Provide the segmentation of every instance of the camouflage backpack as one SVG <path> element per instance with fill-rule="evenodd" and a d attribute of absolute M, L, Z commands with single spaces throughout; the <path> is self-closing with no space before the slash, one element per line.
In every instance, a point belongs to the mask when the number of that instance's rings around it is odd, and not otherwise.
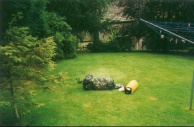
<path fill-rule="evenodd" d="M 115 88 L 115 84 L 113 79 L 109 78 L 107 78 L 97 77 L 93 78 L 93 75 L 89 74 L 83 79 L 84 80 L 80 82 L 80 81 L 77 82 L 82 83 L 83 83 L 83 88 L 86 90 L 105 90 L 109 89 L 110 90 Z"/>

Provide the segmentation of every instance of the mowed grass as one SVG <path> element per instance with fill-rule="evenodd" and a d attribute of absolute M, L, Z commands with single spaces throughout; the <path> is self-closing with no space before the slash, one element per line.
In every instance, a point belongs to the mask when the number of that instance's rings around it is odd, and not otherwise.
<path fill-rule="evenodd" d="M 189 106 L 191 90 L 192 79 L 194 67 L 194 57 L 179 56 L 147 53 L 139 53 L 133 52 L 131 53 L 86 53 L 78 54 L 78 58 L 74 59 L 61 61 L 57 63 L 56 69 L 51 72 L 51 74 L 55 74 L 59 72 L 63 72 L 66 73 L 67 78 L 65 83 L 61 85 L 55 85 L 54 91 L 42 92 L 37 95 L 35 99 L 39 101 L 46 104 L 37 110 L 32 112 L 33 114 L 30 125 L 49 126 L 47 125 L 56 126 L 132 126 L 169 126 L 173 125 L 178 126 L 194 126 L 194 110 L 189 111 Z M 128 95 L 115 89 L 111 91 L 107 90 L 103 91 L 87 91 L 83 90 L 82 85 L 77 83 L 76 78 L 84 79 L 87 74 L 93 74 L 94 76 L 109 77 L 114 79 L 116 83 L 123 83 L 125 86 L 129 81 L 134 79 L 138 81 L 139 85 L 138 89 L 133 94 Z"/>

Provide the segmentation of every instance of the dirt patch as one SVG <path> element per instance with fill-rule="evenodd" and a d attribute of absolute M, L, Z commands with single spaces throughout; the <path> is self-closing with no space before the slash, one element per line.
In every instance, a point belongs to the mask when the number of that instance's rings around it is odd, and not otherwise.
<path fill-rule="evenodd" d="M 150 97 L 149 98 L 149 99 L 155 101 L 159 99 L 157 98 L 152 96 Z"/>
<path fill-rule="evenodd" d="M 85 108 L 90 108 L 91 107 L 91 103 L 84 103 L 83 106 Z"/>

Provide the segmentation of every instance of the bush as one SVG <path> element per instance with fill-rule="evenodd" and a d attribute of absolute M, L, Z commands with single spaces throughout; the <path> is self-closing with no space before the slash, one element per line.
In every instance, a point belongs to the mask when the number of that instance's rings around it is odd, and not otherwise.
<path fill-rule="evenodd" d="M 98 44 L 94 45 L 93 43 L 89 43 L 86 48 L 87 48 L 87 50 L 94 52 L 105 52 L 109 51 L 109 49 L 108 44 L 103 42 L 99 42 Z"/>
<path fill-rule="evenodd" d="M 193 54 L 194 56 L 194 47 L 189 47 L 188 52 L 189 54 Z"/>
<path fill-rule="evenodd" d="M 57 53 L 54 59 L 55 60 L 66 58 L 75 58 L 76 56 L 78 44 L 77 42 L 77 38 L 73 35 L 69 33 L 68 36 L 65 36 L 58 32 L 57 32 L 55 36 L 54 37 L 55 43 L 57 44 L 56 53 Z"/>
<path fill-rule="evenodd" d="M 132 40 L 130 36 L 122 36 L 120 37 L 116 37 L 111 40 L 110 41 L 108 44 L 109 51 L 116 52 L 122 52 L 131 51 L 131 50 L 134 45 L 132 42 Z"/>
<path fill-rule="evenodd" d="M 87 46 L 87 48 L 89 51 L 98 52 L 126 52 L 131 51 L 131 50 L 134 45 L 130 36 L 124 36 L 122 37 L 114 37 L 109 40 L 110 41 L 104 42 L 99 42 L 98 44 L 94 45 L 91 43 L 90 42 Z"/>
<path fill-rule="evenodd" d="M 57 60 L 57 59 L 70 58 L 74 58 L 76 57 L 77 43 L 77 39 L 72 33 L 72 28 L 67 23 L 65 20 L 65 17 L 62 17 L 55 13 L 47 13 L 46 17 L 48 26 L 49 29 L 47 34 L 50 35 L 54 36 L 54 40 L 57 45 L 56 53 L 57 53 L 54 59 Z"/>
<path fill-rule="evenodd" d="M 64 54 L 65 58 L 75 58 L 77 55 L 77 46 L 78 48 L 77 38 L 71 34 L 69 36 L 68 35 L 66 39 L 65 37 L 63 44 L 64 42 Z"/>

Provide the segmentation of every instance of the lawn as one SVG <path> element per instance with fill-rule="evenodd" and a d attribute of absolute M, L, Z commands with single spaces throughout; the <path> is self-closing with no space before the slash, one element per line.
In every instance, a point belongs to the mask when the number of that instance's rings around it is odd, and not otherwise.
<path fill-rule="evenodd" d="M 35 99 L 40 102 L 45 103 L 45 105 L 37 110 L 32 112 L 32 117 L 30 125 L 49 126 L 47 125 L 56 126 L 109 126 L 142 126 L 140 125 L 149 126 L 194 126 L 194 110 L 189 111 L 189 106 L 191 90 L 192 79 L 194 67 L 194 57 L 169 55 L 148 53 L 142 53 L 133 52 L 129 53 L 80 53 L 76 59 L 64 60 L 57 63 L 56 69 L 50 73 L 53 74 L 60 72 L 66 72 L 67 78 L 65 83 L 61 85 L 55 85 L 54 91 L 40 92 Z M 115 89 L 111 91 L 107 90 L 103 91 L 87 91 L 83 90 L 82 85 L 77 83 L 75 78 L 79 78 L 83 79 L 87 74 L 92 74 L 95 76 L 109 77 L 114 79 L 116 83 L 123 83 L 125 86 L 129 81 L 134 79 L 138 81 L 139 85 L 138 89 L 133 94 L 128 95 Z"/>

